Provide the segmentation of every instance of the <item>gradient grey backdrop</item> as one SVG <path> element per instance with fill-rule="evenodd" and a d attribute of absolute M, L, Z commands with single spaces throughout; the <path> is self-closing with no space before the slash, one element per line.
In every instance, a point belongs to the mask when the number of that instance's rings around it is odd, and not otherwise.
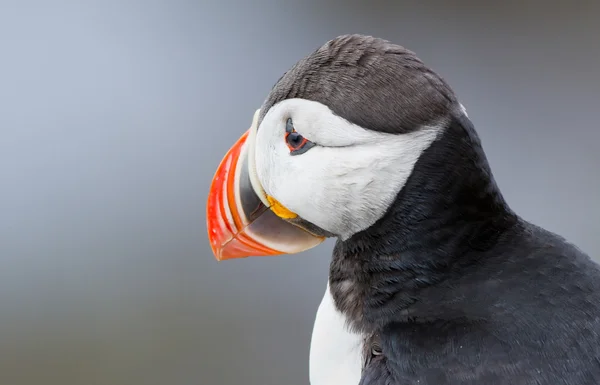
<path fill-rule="evenodd" d="M 554 7 L 547 1 L 493 2 L 438 2 L 318 1 L 186 1 L 162 0 L 132 1 L 0 0 L 0 385 L 138 385 L 308 384 L 308 348 L 314 314 L 324 290 L 332 241 L 303 255 L 216 263 L 206 240 L 205 202 L 212 175 L 223 154 L 246 128 L 274 82 L 295 62 L 337 34 L 357 32 L 382 36 L 412 49 L 455 88 L 480 133 L 498 181 L 510 204 L 524 217 L 561 234 L 594 256 L 600 255 L 600 212 L 599 133 L 600 85 L 600 2 L 579 2 Z"/>

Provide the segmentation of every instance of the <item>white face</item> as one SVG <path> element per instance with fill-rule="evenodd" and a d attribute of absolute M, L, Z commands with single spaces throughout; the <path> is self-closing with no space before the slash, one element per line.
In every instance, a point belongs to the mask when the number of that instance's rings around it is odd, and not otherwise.
<path fill-rule="evenodd" d="M 399 135 L 377 132 L 355 125 L 336 115 L 326 106 L 317 102 L 300 99 L 287 99 L 270 108 L 257 130 L 255 146 L 255 165 L 258 178 L 266 193 L 277 200 L 288 209 L 311 223 L 344 239 L 373 225 L 386 211 L 404 185 L 421 153 L 434 141 L 439 131 L 440 127 L 423 127 L 412 133 Z M 296 132 L 316 145 L 300 155 L 292 155 L 286 141 L 286 124 L 290 117 Z"/>

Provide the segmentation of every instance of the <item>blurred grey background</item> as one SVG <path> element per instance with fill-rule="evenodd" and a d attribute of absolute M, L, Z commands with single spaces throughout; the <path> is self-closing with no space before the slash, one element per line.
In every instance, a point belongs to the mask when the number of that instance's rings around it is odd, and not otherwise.
<path fill-rule="evenodd" d="M 282 73 L 301 58 L 340 33 L 365 33 L 383 37 L 410 48 L 453 85 L 480 133 L 498 181 L 512 207 L 526 218 L 564 236 L 595 257 L 600 256 L 600 193 L 598 112 L 600 107 L 600 3 L 582 1 L 553 5 L 547 1 L 492 2 L 460 1 L 252 1 L 118 0 L 90 1 L 0 0 L 0 385 L 71 384 L 149 385 L 308 384 L 308 351 L 313 319 L 324 290 L 332 242 L 298 256 L 215 262 L 206 239 L 205 203 L 212 174 L 228 147 L 248 128 L 253 114 Z"/>

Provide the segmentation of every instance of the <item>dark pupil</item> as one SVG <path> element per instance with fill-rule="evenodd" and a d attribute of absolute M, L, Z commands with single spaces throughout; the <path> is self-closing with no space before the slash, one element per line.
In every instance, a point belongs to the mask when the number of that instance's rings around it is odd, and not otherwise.
<path fill-rule="evenodd" d="M 289 134 L 287 139 L 290 146 L 295 147 L 296 147 L 302 144 L 303 138 L 300 134 L 296 132 L 293 132 Z"/>

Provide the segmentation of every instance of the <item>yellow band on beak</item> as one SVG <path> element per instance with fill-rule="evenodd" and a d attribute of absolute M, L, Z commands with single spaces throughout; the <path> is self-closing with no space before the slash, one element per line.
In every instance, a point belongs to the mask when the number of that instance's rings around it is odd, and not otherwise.
<path fill-rule="evenodd" d="M 294 213 L 285 207 L 274 198 L 268 195 L 267 194 L 267 199 L 270 205 L 270 209 L 279 217 L 285 219 L 293 219 L 297 217 L 297 214 Z"/>

